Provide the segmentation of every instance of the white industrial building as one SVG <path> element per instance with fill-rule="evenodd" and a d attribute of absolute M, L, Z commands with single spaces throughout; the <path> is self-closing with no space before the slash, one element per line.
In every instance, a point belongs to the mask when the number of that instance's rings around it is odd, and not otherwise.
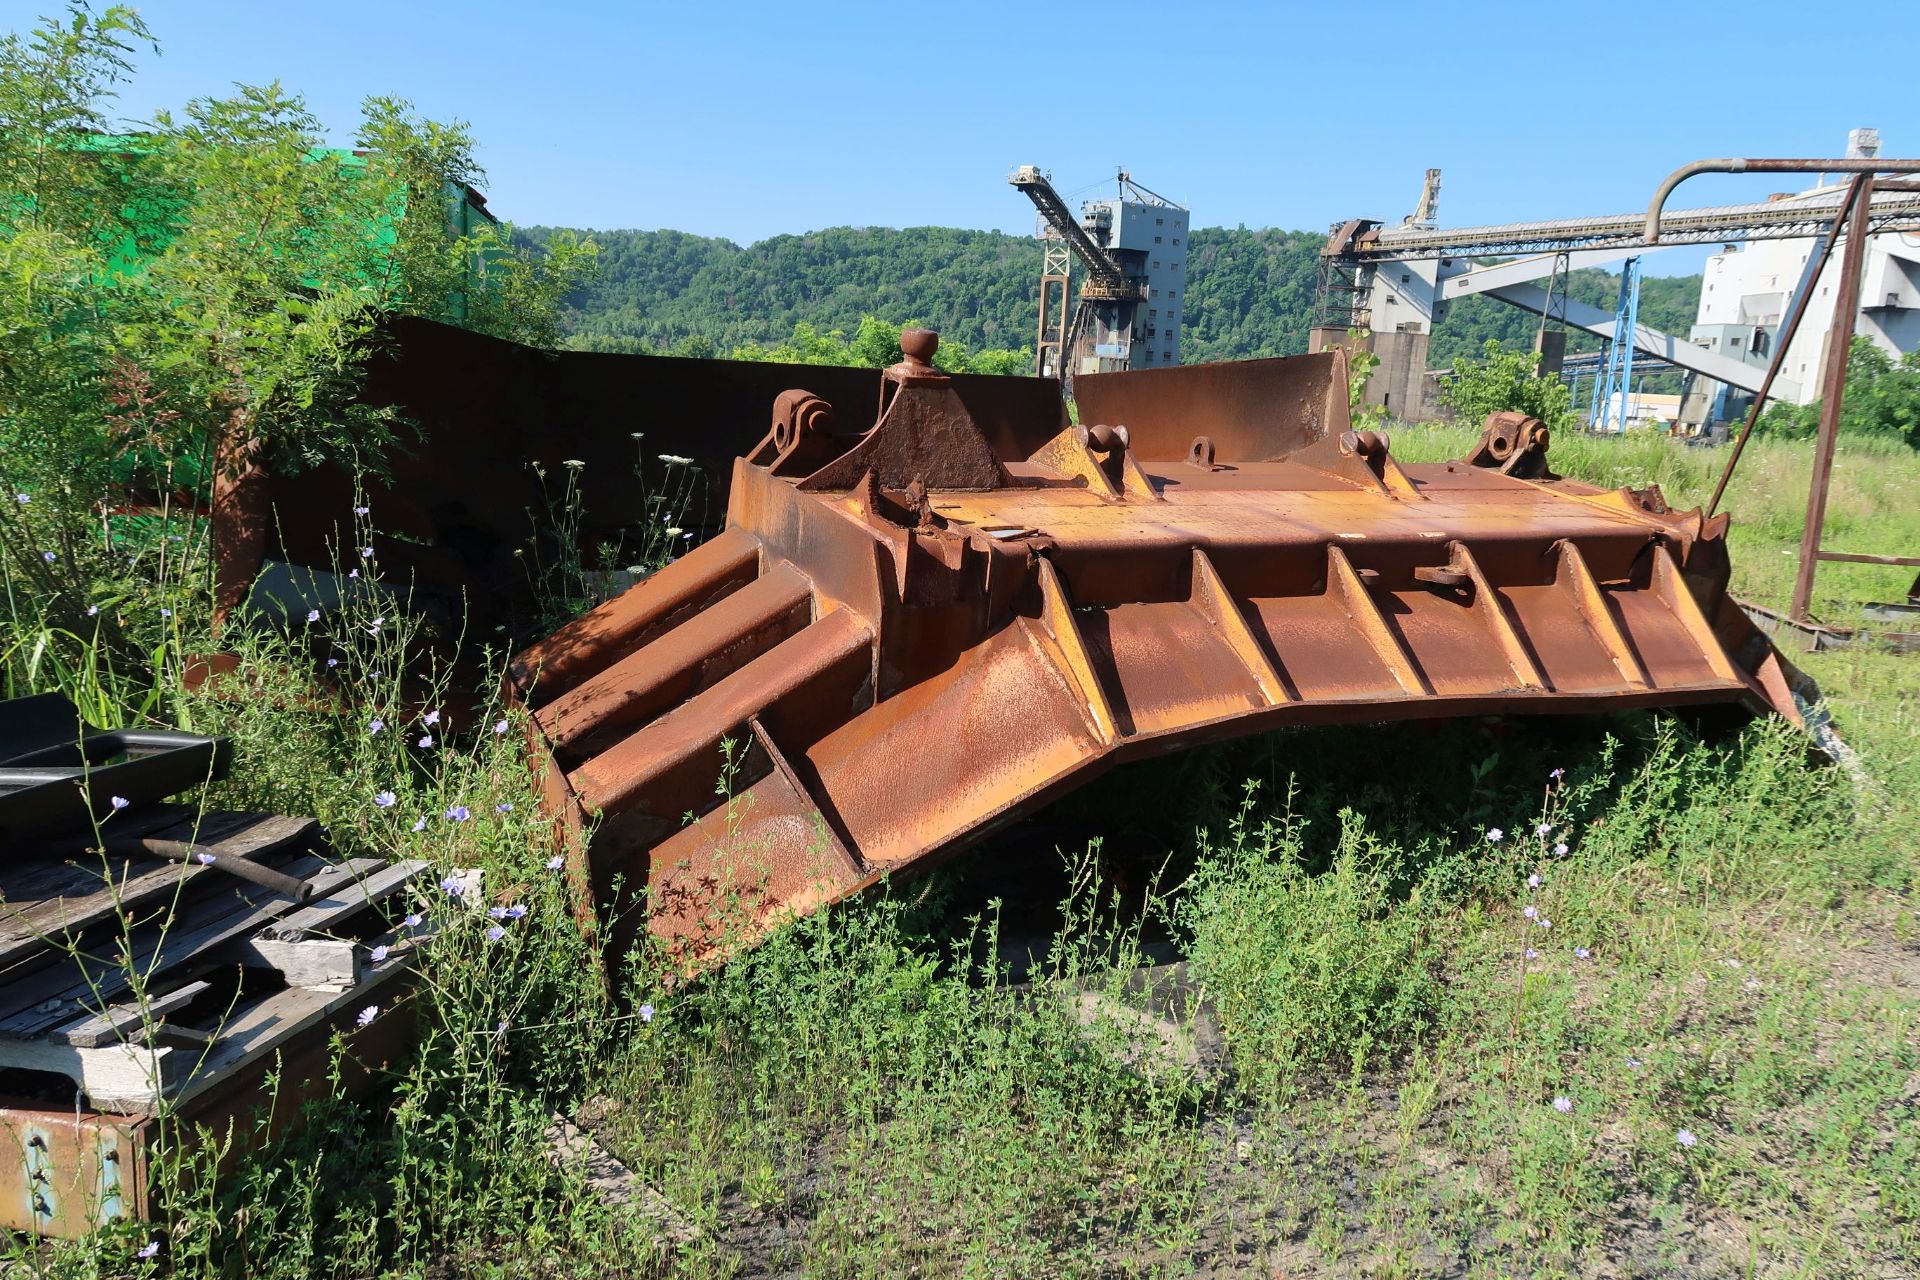
<path fill-rule="evenodd" d="M 1771 359 L 1776 334 L 1818 241 L 1809 237 L 1730 244 L 1706 261 L 1697 318 L 1689 336 L 1697 346 L 1761 367 Z M 1920 347 L 1920 232 L 1886 231 L 1869 238 L 1865 250 L 1857 331 L 1896 356 Z M 1841 270 L 1841 250 L 1837 246 L 1816 283 L 1780 374 L 1793 388 L 1789 398 L 1804 404 L 1820 397 L 1823 356 Z M 1877 131 L 1858 129 L 1850 134 L 1848 156 L 1871 157 L 1878 154 Z M 1804 193 L 1775 197 L 1778 202 L 1830 199 L 1845 179 L 1829 178 Z M 1708 416 L 1719 421 L 1735 416 L 1750 397 L 1724 398 Z"/>

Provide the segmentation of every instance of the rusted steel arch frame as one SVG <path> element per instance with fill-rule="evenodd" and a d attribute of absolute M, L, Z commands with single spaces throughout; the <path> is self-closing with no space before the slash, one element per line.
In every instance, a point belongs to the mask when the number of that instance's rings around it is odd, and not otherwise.
<path fill-rule="evenodd" d="M 1083 378 L 1083 426 L 1064 429 L 1024 459 L 988 449 L 950 386 L 921 359 L 890 369 L 884 412 L 850 448 L 811 437 L 806 393 L 781 396 L 766 440 L 735 466 L 726 532 L 516 658 L 509 691 L 528 710 L 577 884 L 596 901 L 615 958 L 646 930 L 693 969 L 777 922 L 937 861 L 1117 763 L 1288 725 L 1729 703 L 1797 718 L 1798 677 L 1727 597 L 1726 519 L 1670 511 L 1656 489 L 1601 491 L 1551 475 L 1546 432 L 1530 420 L 1493 422 L 1471 462 L 1402 467 L 1384 436 L 1349 428 L 1343 352 Z"/>

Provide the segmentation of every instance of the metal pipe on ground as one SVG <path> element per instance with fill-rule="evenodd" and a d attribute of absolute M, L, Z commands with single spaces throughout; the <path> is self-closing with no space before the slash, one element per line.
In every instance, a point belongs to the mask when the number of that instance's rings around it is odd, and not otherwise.
<path fill-rule="evenodd" d="M 198 845 L 185 841 L 143 837 L 127 840 L 109 840 L 106 844 L 107 852 L 151 856 L 183 863 L 190 862 L 206 866 L 285 895 L 297 902 L 305 902 L 313 896 L 314 888 L 311 882 L 262 865 L 247 858 L 204 845 Z"/>

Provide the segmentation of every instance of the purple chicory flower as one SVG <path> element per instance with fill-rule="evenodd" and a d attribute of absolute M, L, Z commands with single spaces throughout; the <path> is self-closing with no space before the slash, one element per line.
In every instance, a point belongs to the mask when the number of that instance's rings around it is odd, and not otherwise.
<path fill-rule="evenodd" d="M 459 898 L 466 892 L 465 882 L 452 874 L 439 881 L 439 887 L 450 897 Z"/>
<path fill-rule="evenodd" d="M 329 657 L 326 661 L 325 665 L 329 668 L 333 668 L 338 666 L 340 660 L 336 657 Z"/>
<path fill-rule="evenodd" d="M 378 735 L 384 728 L 384 724 L 383 720 L 376 718 L 370 721 L 368 725 L 368 731 L 370 735 Z"/>
<path fill-rule="evenodd" d="M 1532 947 L 1527 947 L 1524 952 L 1524 957 L 1529 960 L 1537 959 L 1540 953 Z"/>
<path fill-rule="evenodd" d="M 560 855 L 554 855 L 547 860 L 545 864 L 545 868 L 550 871 L 556 871 L 561 869 L 564 865 L 564 858 Z"/>
<path fill-rule="evenodd" d="M 1576 958 L 1583 960 L 1589 959 L 1592 956 L 1590 950 L 1583 946 L 1574 948 L 1574 954 Z"/>
<path fill-rule="evenodd" d="M 423 723 L 430 726 L 435 725 L 440 721 L 441 715 L 439 709 L 431 709 L 422 718 Z"/>
<path fill-rule="evenodd" d="M 116 795 L 110 797 L 110 805 L 115 810 L 121 810 L 126 808 L 130 805 L 130 801 L 124 797 Z"/>
<path fill-rule="evenodd" d="M 1535 927 L 1541 929 L 1551 929 L 1552 923 L 1550 919 L 1543 916 L 1534 921 Z"/>
<path fill-rule="evenodd" d="M 370 1025 L 378 1015 L 379 1007 L 377 1004 L 366 1007 L 360 1011 L 355 1020 L 358 1027 L 364 1028 Z"/>
<path fill-rule="evenodd" d="M 505 929 L 498 924 L 489 928 L 486 933 L 488 941 L 497 942 L 503 939 L 506 933 Z"/>
<path fill-rule="evenodd" d="M 360 557 L 363 559 L 370 559 L 374 553 L 374 548 L 370 546 L 365 546 L 360 548 Z"/>
<path fill-rule="evenodd" d="M 1697 1137 L 1690 1130 L 1683 1128 L 1676 1132 L 1676 1140 L 1682 1147 L 1691 1148 L 1697 1144 Z"/>
<path fill-rule="evenodd" d="M 166 608 L 161 608 L 159 611 L 160 616 L 164 619 L 171 618 L 172 614 L 171 610 Z"/>
<path fill-rule="evenodd" d="M 417 741 L 416 746 L 421 749 L 429 749 L 433 747 L 434 743 L 434 737 L 430 734 L 423 734 Z"/>
<path fill-rule="evenodd" d="M 1529 876 L 1526 883 L 1529 888 L 1536 889 L 1540 888 L 1543 883 L 1542 878 L 1537 872 Z"/>
<path fill-rule="evenodd" d="M 352 568 L 346 576 L 350 579 L 358 579 L 360 575 L 358 568 Z"/>
<path fill-rule="evenodd" d="M 380 633 L 385 621 L 383 616 L 377 616 L 371 623 L 368 628 L 368 634 L 377 637 Z"/>
<path fill-rule="evenodd" d="M 509 727 L 509 722 L 505 719 L 501 719 L 493 726 L 493 731 L 496 736 L 501 736 L 507 734 Z"/>
<path fill-rule="evenodd" d="M 655 1013 L 655 1008 L 649 1003 L 645 1003 L 640 1006 L 637 1012 L 640 1018 L 643 1023 L 649 1023 L 653 1020 Z"/>
<path fill-rule="evenodd" d="M 357 516 L 365 516 L 369 514 L 370 508 L 364 505 L 353 507 L 353 513 Z"/>
<path fill-rule="evenodd" d="M 320 619 L 321 615 L 319 609 L 312 609 L 307 613 L 307 623 L 317 623 Z"/>
<path fill-rule="evenodd" d="M 100 608 L 96 605 L 89 605 L 86 611 L 86 616 L 91 617 L 97 616 Z"/>
<path fill-rule="evenodd" d="M 373 964 L 383 963 L 390 953 L 390 948 L 383 944 L 373 947 L 369 954 L 369 958 Z"/>
<path fill-rule="evenodd" d="M 502 905 L 494 905 L 487 910 L 490 917 L 496 920 L 504 920 L 507 916 L 507 908 Z"/>
<path fill-rule="evenodd" d="M 1556 1111 L 1565 1114 L 1570 1113 L 1573 1109 L 1573 1102 L 1565 1096 L 1557 1096 L 1552 1100 L 1552 1105 Z"/>
<path fill-rule="evenodd" d="M 465 805 L 456 805 L 449 808 L 444 815 L 447 820 L 455 822 L 464 822 L 470 819 L 470 811 Z"/>
<path fill-rule="evenodd" d="M 1566 857 L 1569 851 L 1569 846 L 1564 842 L 1558 842 L 1554 847 L 1553 852 L 1556 857 Z"/>
<path fill-rule="evenodd" d="M 21 505 L 26 505 L 30 504 L 32 500 L 30 495 L 23 492 L 21 493 L 16 493 L 15 498 L 16 502 Z"/>
<path fill-rule="evenodd" d="M 141 1259 L 152 1259 L 157 1255 L 161 1247 L 159 1239 L 153 1239 L 135 1251 L 135 1256 Z"/>
<path fill-rule="evenodd" d="M 1536 826 L 1536 835 L 1543 839 L 1549 835 L 1552 831 L 1552 824 L 1543 822 Z"/>
<path fill-rule="evenodd" d="M 44 551 L 42 555 L 43 560 L 48 563 L 54 563 L 58 558 L 57 554 L 52 551 Z"/>
<path fill-rule="evenodd" d="M 411 928 L 416 928 L 420 927 L 424 920 L 424 915 L 416 912 L 405 917 L 403 922 L 406 927 Z"/>
<path fill-rule="evenodd" d="M 216 861 L 215 854 L 201 849 L 194 854 L 194 860 L 201 865 L 212 865 Z"/>
<path fill-rule="evenodd" d="M 528 914 L 528 908 L 523 904 L 516 903 L 506 909 L 506 918 L 516 920 L 523 918 Z"/>
<path fill-rule="evenodd" d="M 1564 768 L 1557 767 L 1551 771 L 1548 776 L 1553 780 L 1557 780 L 1563 777 L 1565 773 Z"/>
<path fill-rule="evenodd" d="M 397 795 L 392 790 L 383 790 L 376 794 L 374 801 L 376 807 L 383 809 L 392 807 L 397 801 Z"/>
<path fill-rule="evenodd" d="M 504 802 L 496 806 L 496 812 L 504 814 L 513 811 L 514 805 L 510 802 Z"/>
<path fill-rule="evenodd" d="M 1502 841 L 1505 833 L 1500 827 L 1494 827 L 1489 829 L 1486 833 L 1487 842 L 1496 844 Z"/>
<path fill-rule="evenodd" d="M 416 820 L 411 829 L 415 833 L 422 832 L 426 828 L 428 820 L 425 816 L 421 816 Z"/>
<path fill-rule="evenodd" d="M 1632 1055 L 1628 1055 L 1625 1060 L 1626 1066 L 1630 1069 L 1637 1069 L 1644 1065 L 1642 1060 L 1637 1057 Z"/>
<path fill-rule="evenodd" d="M 1523 917 L 1530 920 L 1536 919 L 1539 913 L 1536 905 L 1530 904 L 1523 908 L 1522 913 Z"/>

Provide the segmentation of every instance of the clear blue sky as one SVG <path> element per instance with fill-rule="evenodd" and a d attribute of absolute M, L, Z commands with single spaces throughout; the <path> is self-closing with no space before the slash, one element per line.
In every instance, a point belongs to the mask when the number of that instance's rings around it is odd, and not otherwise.
<path fill-rule="evenodd" d="M 1020 162 L 1048 168 L 1062 192 L 1108 187 L 1115 167 L 1194 209 L 1194 223 L 1317 229 L 1352 215 L 1396 220 L 1410 210 L 1426 166 L 1444 169 L 1441 222 L 1452 225 L 1634 210 L 1671 167 L 1706 155 L 1839 155 L 1850 126 L 1878 126 L 1888 155 L 1920 154 L 1920 103 L 1910 71 L 1920 44 L 1920 2 L 1755 3 L 1085 4 L 612 3 L 383 0 L 151 0 L 138 6 L 161 41 L 119 103 L 132 118 L 243 82 L 283 81 L 347 142 L 364 95 L 401 94 L 428 115 L 472 122 L 494 210 L 511 221 L 609 228 L 673 228 L 742 241 L 835 225 L 953 225 L 1030 231 L 1032 209 L 1003 179 Z M 1697 179 L 1675 206 L 1763 198 L 1779 179 Z M 14 29 L 57 0 L 0 0 Z M 1681 252 L 1648 261 L 1650 272 L 1695 269 Z"/>

